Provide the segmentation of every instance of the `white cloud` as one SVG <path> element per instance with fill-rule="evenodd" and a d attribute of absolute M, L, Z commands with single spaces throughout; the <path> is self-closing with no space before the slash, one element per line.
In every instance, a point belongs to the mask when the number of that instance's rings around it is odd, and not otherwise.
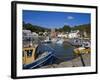
<path fill-rule="evenodd" d="M 71 20 L 75 18 L 72 16 L 69 16 L 66 18 Z"/>

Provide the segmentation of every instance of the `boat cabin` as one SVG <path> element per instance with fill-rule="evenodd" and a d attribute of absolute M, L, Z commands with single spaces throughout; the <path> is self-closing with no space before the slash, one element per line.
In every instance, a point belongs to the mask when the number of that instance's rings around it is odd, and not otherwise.
<path fill-rule="evenodd" d="M 36 47 L 32 47 L 30 48 L 23 48 L 23 64 L 29 64 L 32 63 L 35 59 L 36 61 L 36 57 L 35 50 L 36 52 Z"/>

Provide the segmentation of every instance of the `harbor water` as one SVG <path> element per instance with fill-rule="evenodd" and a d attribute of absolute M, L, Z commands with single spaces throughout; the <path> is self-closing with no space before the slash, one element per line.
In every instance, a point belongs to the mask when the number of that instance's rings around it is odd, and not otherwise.
<path fill-rule="evenodd" d="M 42 53 L 46 51 L 50 51 L 48 52 L 53 51 L 54 51 L 54 56 L 57 58 L 56 61 L 58 60 L 63 61 L 71 60 L 74 56 L 73 51 L 74 47 L 72 46 L 68 43 L 59 44 L 53 43 L 43 43 L 40 45 L 39 46 L 37 50 L 39 50 L 36 52 L 39 53 L 38 51 L 42 51 L 40 53 Z"/>

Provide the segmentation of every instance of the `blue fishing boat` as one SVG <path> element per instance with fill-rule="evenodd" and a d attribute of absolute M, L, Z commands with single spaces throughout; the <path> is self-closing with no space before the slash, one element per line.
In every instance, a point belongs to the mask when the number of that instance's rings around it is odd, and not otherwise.
<path fill-rule="evenodd" d="M 53 57 L 54 59 L 53 54 L 53 52 L 45 52 L 40 56 L 38 57 L 40 58 L 38 58 L 33 62 L 29 64 L 25 65 L 23 65 L 23 69 L 31 69 L 40 68 L 40 67 L 45 65 L 48 64 L 52 64 L 53 62 Z"/>
<path fill-rule="evenodd" d="M 54 54 L 54 50 L 52 50 L 46 46 L 44 45 L 39 45 L 37 48 L 36 52 L 34 53 L 37 55 L 36 59 L 32 62 L 28 64 L 23 64 L 23 69 L 32 69 L 39 68 L 43 66 L 48 65 L 53 63 L 55 58 Z"/>

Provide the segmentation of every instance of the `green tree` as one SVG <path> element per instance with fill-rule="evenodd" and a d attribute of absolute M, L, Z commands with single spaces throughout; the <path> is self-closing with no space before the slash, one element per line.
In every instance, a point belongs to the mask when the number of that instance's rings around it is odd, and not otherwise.
<path fill-rule="evenodd" d="M 62 28 L 64 32 L 70 32 L 71 31 L 71 27 L 68 25 L 64 25 L 64 27 Z"/>
<path fill-rule="evenodd" d="M 46 29 L 48 32 L 49 29 L 48 28 L 44 28 L 40 26 L 31 24 L 29 23 L 25 24 L 27 23 L 23 22 L 23 29 L 30 30 L 33 32 L 38 32 L 36 33 L 40 32 L 44 32 Z"/>

